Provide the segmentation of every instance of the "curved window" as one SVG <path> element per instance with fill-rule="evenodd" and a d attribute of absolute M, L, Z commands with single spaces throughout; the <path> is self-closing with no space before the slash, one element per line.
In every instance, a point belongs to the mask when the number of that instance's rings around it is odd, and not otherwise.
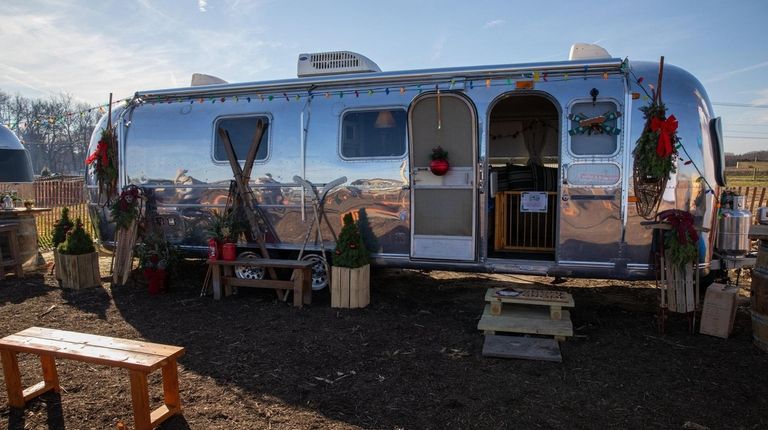
<path fill-rule="evenodd" d="M 344 113 L 342 117 L 340 154 L 342 158 L 348 159 L 365 158 L 383 158 L 402 157 L 406 150 L 406 112 L 402 109 L 379 109 L 377 110 L 351 111 Z"/>
<path fill-rule="evenodd" d="M 215 135 L 213 157 L 215 161 L 224 162 L 228 161 L 227 153 L 219 136 L 218 128 L 222 128 L 227 131 L 231 142 L 238 160 L 242 161 L 246 157 L 252 141 L 255 135 L 258 120 L 263 120 L 267 128 L 261 138 L 258 151 L 255 160 L 262 161 L 267 159 L 269 151 L 269 117 L 263 116 L 236 117 L 222 118 L 215 123 L 214 134 Z"/>

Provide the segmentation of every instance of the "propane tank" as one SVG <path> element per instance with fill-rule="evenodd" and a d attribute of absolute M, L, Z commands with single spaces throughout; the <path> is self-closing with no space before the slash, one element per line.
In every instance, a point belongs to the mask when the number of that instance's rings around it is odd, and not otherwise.
<path fill-rule="evenodd" d="M 751 246 L 750 240 L 748 236 L 749 230 L 752 220 L 752 213 L 745 208 L 745 196 L 738 195 L 734 195 L 722 200 L 724 204 L 720 216 L 718 227 L 717 249 L 726 255 L 739 256 L 749 253 Z M 732 203 L 728 205 L 732 198 Z"/>

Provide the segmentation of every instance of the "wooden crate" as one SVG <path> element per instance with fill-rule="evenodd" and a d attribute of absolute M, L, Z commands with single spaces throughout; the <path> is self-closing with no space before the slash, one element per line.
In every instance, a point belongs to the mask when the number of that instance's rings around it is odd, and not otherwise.
<path fill-rule="evenodd" d="M 69 255 L 58 253 L 55 254 L 57 260 L 56 265 L 58 269 L 58 273 L 61 277 L 60 281 L 63 288 L 77 289 L 93 287 L 101 285 L 99 266 L 98 252 L 79 255 Z"/>
<path fill-rule="evenodd" d="M 331 308 L 362 308 L 366 306 L 370 303 L 370 266 L 366 265 L 362 267 L 353 269 L 349 268 L 332 266 L 331 281 Z"/>

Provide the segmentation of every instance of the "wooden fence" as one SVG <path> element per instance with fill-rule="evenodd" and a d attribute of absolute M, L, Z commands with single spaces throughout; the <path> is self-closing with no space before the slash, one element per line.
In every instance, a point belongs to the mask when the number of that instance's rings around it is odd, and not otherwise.
<path fill-rule="evenodd" d="M 51 212 L 42 213 L 36 217 L 38 233 L 38 242 L 41 249 L 50 249 L 52 245 L 51 241 L 54 225 L 60 216 L 62 208 L 69 207 L 69 217 L 74 221 L 77 217 L 82 220 L 87 231 L 92 233 L 92 228 L 85 198 L 85 186 L 83 177 L 62 177 L 39 179 L 34 182 L 34 196 L 35 206 L 39 207 L 52 208 Z"/>
<path fill-rule="evenodd" d="M 758 208 L 768 205 L 768 187 L 758 186 L 739 186 L 737 187 L 728 187 L 726 191 L 732 191 L 745 196 L 746 209 L 748 209 L 753 215 L 754 223 L 758 223 L 756 216 Z"/>

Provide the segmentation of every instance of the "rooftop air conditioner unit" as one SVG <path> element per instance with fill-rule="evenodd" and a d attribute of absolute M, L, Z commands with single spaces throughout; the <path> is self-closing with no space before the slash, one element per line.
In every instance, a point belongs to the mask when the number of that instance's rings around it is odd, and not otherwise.
<path fill-rule="evenodd" d="M 347 51 L 335 51 L 329 52 L 302 54 L 299 55 L 297 66 L 297 73 L 298 77 L 305 77 L 327 75 L 355 73 L 380 72 L 380 68 L 370 59 L 360 54 Z"/>
<path fill-rule="evenodd" d="M 603 59 L 608 58 L 612 58 L 608 51 L 599 45 L 583 43 L 576 43 L 571 46 L 569 57 L 569 60 L 573 61 L 576 60 Z"/>

